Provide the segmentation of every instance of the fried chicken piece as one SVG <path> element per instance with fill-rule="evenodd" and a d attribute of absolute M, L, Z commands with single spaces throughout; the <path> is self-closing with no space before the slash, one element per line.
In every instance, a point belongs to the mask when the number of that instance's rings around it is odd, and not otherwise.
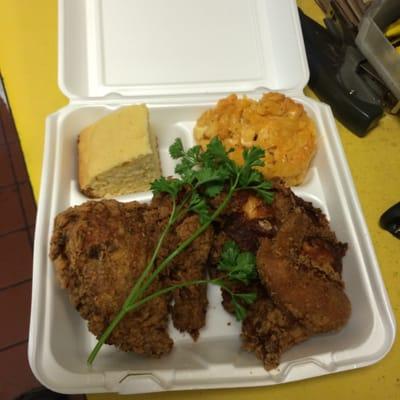
<path fill-rule="evenodd" d="M 174 303 L 171 307 L 172 318 L 175 328 L 182 332 L 188 332 L 195 341 L 198 338 L 200 329 L 205 326 L 206 313 L 208 304 L 207 295 L 207 284 L 199 284 L 177 289 L 172 293 Z M 206 265 L 211 247 L 213 236 L 213 231 L 211 227 L 191 243 L 187 250 L 178 256 L 172 263 L 168 270 L 168 285 L 178 284 L 186 281 L 201 280 L 205 280 L 207 277 Z M 191 215 L 186 218 L 175 228 L 175 232 L 167 238 L 167 243 L 166 247 L 167 253 L 172 251 L 193 234 L 200 225 L 198 215 Z"/>
<path fill-rule="evenodd" d="M 235 240 L 243 251 L 256 251 L 258 272 L 261 280 L 249 286 L 235 284 L 231 289 L 236 293 L 257 292 L 257 301 L 250 306 L 242 327 L 243 348 L 255 353 L 263 362 L 266 369 L 275 368 L 278 364 L 282 353 L 295 344 L 307 339 L 314 334 L 338 329 L 344 325 L 349 317 L 351 308 L 348 299 L 343 290 L 343 283 L 341 278 L 342 260 L 347 248 L 345 244 L 338 242 L 324 214 L 310 203 L 298 197 L 277 179 L 274 183 L 274 199 L 271 205 L 265 203 L 252 192 L 243 191 L 235 195 L 224 214 L 219 224 L 210 257 L 210 275 L 218 276 L 217 266 L 224 243 L 228 240 Z M 229 294 L 222 290 L 223 304 L 226 311 L 233 313 L 233 306 Z M 219 205 L 220 199 L 215 199 L 215 205 Z"/>
<path fill-rule="evenodd" d="M 56 217 L 50 255 L 54 262 L 58 281 L 61 287 L 67 289 L 71 301 L 84 319 L 88 320 L 88 328 L 97 338 L 101 335 L 120 309 L 135 282 L 143 271 L 153 251 L 155 240 L 158 236 L 157 227 L 161 226 L 162 214 L 168 212 L 165 207 L 158 210 L 146 205 L 134 202 L 125 204 L 112 200 L 104 200 L 96 202 L 88 202 L 82 205 L 68 209 Z M 168 316 L 168 297 L 161 296 L 145 304 L 136 311 L 128 313 L 115 329 L 106 343 L 116 346 L 122 350 L 155 357 L 159 357 L 171 351 L 173 343 L 167 332 Z M 157 278 L 149 289 L 148 294 L 161 288 L 161 283 Z M 152 219 L 151 232 L 146 220 Z M 150 218 L 152 212 L 157 218 Z"/>
<path fill-rule="evenodd" d="M 243 190 L 235 193 L 219 219 L 213 224 L 218 235 L 222 233 L 214 242 L 210 260 L 212 264 L 218 263 L 224 242 L 228 240 L 233 240 L 238 244 L 242 251 L 250 251 L 255 252 L 258 248 L 260 238 L 268 236 L 272 237 L 275 233 L 275 219 L 273 207 L 267 204 L 252 191 Z M 224 194 L 212 200 L 210 205 L 214 208 L 217 208 L 224 198 Z"/>
<path fill-rule="evenodd" d="M 235 193 L 219 220 L 214 224 L 217 234 L 223 232 L 227 238 L 236 242 L 243 251 L 249 251 L 256 252 L 262 238 L 267 237 L 271 238 L 275 236 L 286 216 L 296 207 L 301 206 L 306 210 L 310 207 L 314 209 L 310 203 L 305 202 L 294 194 L 281 180 L 272 180 L 273 185 L 274 199 L 272 204 L 268 204 L 256 195 L 255 191 L 247 190 L 243 190 Z M 216 209 L 226 196 L 224 193 L 211 201 L 211 206 Z M 214 241 L 214 247 L 218 250 L 212 258 L 211 262 L 219 259 L 221 245 Z"/>
<path fill-rule="evenodd" d="M 339 329 L 345 325 L 351 313 L 351 305 L 343 289 L 343 283 L 334 265 L 341 262 L 346 247 L 342 244 L 329 242 L 318 251 L 319 243 L 324 243 L 324 239 L 318 238 L 317 234 L 321 235 L 328 227 L 314 226 L 311 220 L 306 214 L 299 212 L 294 212 L 285 220 L 275 239 L 263 239 L 257 254 L 257 266 L 260 277 L 270 293 L 274 302 L 287 310 L 312 333 L 321 333 Z M 330 246 L 337 249 L 329 253 Z"/>
<path fill-rule="evenodd" d="M 266 293 L 251 306 L 242 327 L 243 348 L 255 352 L 256 356 L 262 360 L 267 370 L 278 367 L 282 353 L 294 345 L 316 334 L 340 329 L 349 319 L 351 308 L 350 303 L 343 290 L 343 283 L 341 279 L 341 261 L 347 246 L 336 241 L 323 214 L 314 208 L 314 222 L 308 215 L 312 212 L 309 203 L 304 203 L 305 208 L 298 207 L 286 216 L 275 238 L 263 238 L 257 254 L 257 265 L 260 278 L 266 289 Z"/>
<path fill-rule="evenodd" d="M 232 240 L 237 243 L 241 250 L 256 253 L 259 247 L 260 240 L 265 237 L 273 237 L 276 233 L 277 226 L 275 219 L 274 210 L 272 206 L 267 204 L 252 191 L 241 191 L 235 193 L 231 201 L 223 212 L 221 217 L 215 225 L 215 233 L 209 259 L 209 273 L 212 278 L 224 276 L 217 268 L 221 255 L 224 244 L 228 241 Z M 265 292 L 258 279 L 248 285 L 239 282 L 231 283 L 226 283 L 230 290 L 235 293 Z M 234 309 L 231 296 L 226 290 L 221 289 L 222 297 L 222 304 L 225 310 L 230 313 L 234 314 Z M 217 207 L 223 199 L 224 194 L 212 200 L 212 206 Z M 240 304 L 247 308 L 247 305 L 239 300 Z"/>
<path fill-rule="evenodd" d="M 310 332 L 288 313 L 283 311 L 276 306 L 265 291 L 249 308 L 247 315 L 242 325 L 242 337 L 244 349 L 255 353 L 256 357 L 262 360 L 266 371 L 275 368 L 279 365 L 282 353 L 294 345 L 305 340 L 310 336 Z"/>

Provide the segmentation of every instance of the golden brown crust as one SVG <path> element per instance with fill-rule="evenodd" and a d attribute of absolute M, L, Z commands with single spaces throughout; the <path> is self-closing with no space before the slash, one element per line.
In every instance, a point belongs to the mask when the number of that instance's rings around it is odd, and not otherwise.
<path fill-rule="evenodd" d="M 343 283 L 334 268 L 335 257 L 340 264 L 345 250 L 339 242 L 331 245 L 343 250 L 336 253 L 332 252 L 329 257 L 325 256 L 328 251 L 326 247 L 316 248 L 310 253 L 307 240 L 314 237 L 315 233 L 310 218 L 303 213 L 293 211 L 283 223 L 275 239 L 263 238 L 257 254 L 257 266 L 261 281 L 265 284 L 274 302 L 285 309 L 306 327 L 312 334 L 341 329 L 350 317 L 351 307 L 349 300 L 343 290 Z M 324 264 L 320 267 L 314 267 L 319 265 L 322 259 Z"/>
<path fill-rule="evenodd" d="M 207 296 L 207 285 L 202 284 L 200 285 L 193 285 L 185 288 L 177 289 L 173 292 L 173 305 L 171 305 L 171 315 L 174 326 L 181 332 L 188 332 L 195 341 L 199 336 L 199 330 L 205 326 L 208 303 Z M 175 258 L 168 269 L 168 283 L 171 285 L 178 284 L 187 281 L 202 280 L 207 279 L 206 265 L 213 239 L 213 230 L 210 226 L 203 234 L 193 241 L 186 251 Z M 198 215 L 191 215 L 186 218 L 175 228 L 173 233 L 169 238 L 169 242 L 167 247 L 169 252 L 173 251 L 178 245 L 190 237 L 200 225 Z"/>
<path fill-rule="evenodd" d="M 54 262 L 57 279 L 61 287 L 67 289 L 71 301 L 84 319 L 88 320 L 88 328 L 95 335 L 99 337 L 120 309 L 135 282 L 143 271 L 152 252 L 158 232 L 153 235 L 149 235 L 144 215 L 148 209 L 147 205 L 134 202 L 125 204 L 112 200 L 86 202 L 82 205 L 68 209 L 56 217 L 54 231 L 51 243 L 50 257 Z M 168 296 L 161 296 L 147 303 L 138 310 L 131 312 L 120 322 L 107 342 L 123 350 L 156 357 L 169 353 L 174 344 L 168 334 Z M 161 282 L 157 279 L 148 290 L 152 292 L 161 288 Z"/>
<path fill-rule="evenodd" d="M 264 203 L 250 191 L 242 191 L 235 194 L 218 222 L 210 255 L 210 273 L 213 278 L 221 275 L 216 267 L 225 241 L 233 239 L 243 250 L 257 252 L 257 266 L 259 278 L 250 285 L 231 285 L 230 290 L 235 293 L 257 292 L 257 301 L 250 306 L 242 327 L 242 341 L 244 349 L 254 352 L 256 356 L 262 360 L 267 370 L 278 367 L 282 353 L 294 345 L 318 333 L 341 329 L 348 320 L 351 310 L 350 303 L 343 289 L 344 285 L 341 276 L 342 260 L 347 248 L 346 244 L 338 242 L 324 214 L 310 203 L 301 199 L 279 181 L 274 181 L 274 201 L 270 205 Z M 223 306 L 230 314 L 235 311 L 230 295 L 222 289 Z M 212 206 L 218 205 L 222 199 L 216 198 Z"/>
<path fill-rule="evenodd" d="M 294 345 L 307 339 L 311 336 L 311 332 L 298 322 L 288 313 L 276 306 L 265 291 L 250 307 L 246 318 L 243 322 L 242 329 L 243 348 L 248 351 L 255 353 L 256 357 L 263 361 L 264 366 L 267 371 L 277 367 L 280 362 L 281 355 Z"/>
<path fill-rule="evenodd" d="M 257 253 L 257 267 L 259 278 L 246 285 L 242 283 L 227 283 L 232 293 L 255 293 L 258 299 L 250 306 L 242 327 L 243 348 L 255 353 L 263 362 L 267 370 L 279 365 L 281 354 L 292 346 L 315 334 L 340 329 L 349 320 L 351 305 L 344 291 L 344 284 L 341 277 L 342 262 L 347 246 L 337 241 L 325 215 L 311 204 L 298 197 L 279 181 L 274 181 L 274 201 L 267 205 L 251 191 L 241 191 L 235 194 L 228 206 L 213 225 L 201 235 L 162 272 L 153 283 L 148 292 L 185 281 L 206 278 L 205 264 L 209 262 L 211 278 L 222 276 L 217 268 L 224 242 L 234 239 L 242 250 Z M 166 194 L 153 197 L 151 204 L 122 203 L 112 200 L 93 201 L 67 210 L 57 216 L 51 246 L 51 257 L 54 261 L 58 282 L 68 291 L 72 303 L 89 323 L 89 330 L 98 336 L 102 333 L 124 301 L 131 287 L 142 271 L 171 212 L 173 202 Z M 176 290 L 169 296 L 160 297 L 131 313 L 122 321 L 108 341 L 123 350 L 158 357 L 171 351 L 172 343 L 167 330 L 168 313 L 171 313 L 174 326 L 181 331 L 188 332 L 195 340 L 205 323 L 207 304 L 207 285 L 198 285 Z M 170 230 L 156 260 L 156 266 L 199 227 L 198 215 L 189 214 Z M 230 293 L 223 289 L 223 306 L 230 313 L 235 311 Z M 210 206 L 215 207 L 222 201 L 223 193 L 210 201 Z"/>
<path fill-rule="evenodd" d="M 172 204 L 170 197 L 161 195 L 153 198 L 151 204 L 143 204 L 135 202 L 122 203 L 113 200 L 90 201 L 78 206 L 72 207 L 57 215 L 50 247 L 50 257 L 54 262 L 57 280 L 60 286 L 68 291 L 71 302 L 88 322 L 88 329 L 99 337 L 121 307 L 135 282 L 143 271 L 154 250 L 157 241 L 171 212 Z M 195 285 L 176 290 L 170 295 L 166 295 L 156 298 L 134 311 L 127 314 L 114 331 L 107 342 L 116 346 L 122 350 L 155 357 L 159 357 L 169 352 L 173 344 L 168 334 L 167 325 L 170 311 L 176 328 L 183 332 L 187 332 L 196 340 L 199 335 L 199 331 L 205 324 L 208 303 L 207 296 L 207 285 Z M 190 280 L 206 279 L 206 265 L 213 237 L 213 231 L 211 227 L 190 244 L 188 248 L 175 258 L 169 268 L 159 274 L 146 293 L 147 295 L 164 287 Z M 199 226 L 199 216 L 189 214 L 177 226 L 170 230 L 160 250 L 157 265 L 181 243 L 191 235 Z M 174 302 L 170 305 L 171 296 Z"/>

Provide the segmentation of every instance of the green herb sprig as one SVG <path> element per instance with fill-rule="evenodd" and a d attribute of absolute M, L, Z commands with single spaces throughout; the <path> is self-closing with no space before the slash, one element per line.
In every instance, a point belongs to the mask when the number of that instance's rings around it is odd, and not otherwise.
<path fill-rule="evenodd" d="M 152 182 L 151 189 L 154 195 L 167 194 L 171 197 L 172 205 L 171 213 L 155 247 L 153 254 L 142 274 L 136 282 L 121 309 L 103 333 L 86 361 L 91 365 L 103 345 L 126 314 L 136 309 L 147 302 L 157 297 L 179 288 L 197 284 L 213 283 L 222 287 L 232 296 L 236 316 L 240 321 L 244 318 L 246 311 L 241 303 L 250 304 L 255 298 L 255 294 L 248 293 L 242 294 L 235 294 L 229 288 L 224 279 L 189 281 L 159 290 L 144 298 L 145 293 L 160 273 L 199 236 L 204 232 L 226 207 L 236 191 L 245 189 L 254 191 L 268 203 L 272 202 L 273 196 L 271 183 L 265 180 L 261 173 L 253 168 L 264 165 L 264 150 L 254 147 L 243 151 L 243 165 L 239 166 L 229 158 L 229 154 L 233 149 L 226 150 L 220 140 L 216 137 L 210 141 L 205 151 L 199 146 L 195 146 L 185 151 L 181 139 L 176 139 L 169 149 L 171 157 L 177 161 L 175 172 L 179 178 L 168 178 L 162 177 Z M 255 273 L 255 262 L 248 253 L 242 253 L 230 243 L 224 250 L 219 268 L 227 274 L 226 279 L 231 281 L 238 280 L 245 283 L 252 279 Z M 155 263 L 165 238 L 173 226 L 190 211 L 199 215 L 200 225 L 191 236 L 184 241 L 155 267 Z M 225 194 L 223 199 L 216 209 L 211 209 L 208 204 L 209 199 L 223 193 Z"/>
<path fill-rule="evenodd" d="M 246 315 L 246 308 L 241 304 L 251 305 L 256 299 L 257 293 L 253 292 L 241 293 L 234 293 L 229 287 L 231 283 L 240 283 L 248 285 L 257 278 L 256 262 L 256 258 L 254 254 L 250 252 L 241 252 L 239 246 L 233 241 L 228 241 L 224 244 L 223 248 L 218 266 L 218 270 L 225 273 L 220 282 L 210 282 L 220 286 L 230 294 L 236 319 L 240 321 L 244 319 Z"/>

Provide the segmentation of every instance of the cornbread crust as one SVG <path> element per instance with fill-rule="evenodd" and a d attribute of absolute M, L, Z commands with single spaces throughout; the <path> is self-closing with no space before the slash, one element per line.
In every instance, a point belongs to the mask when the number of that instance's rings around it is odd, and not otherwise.
<path fill-rule="evenodd" d="M 289 185 L 302 184 L 316 150 L 317 140 L 314 123 L 307 114 L 302 105 L 279 93 L 266 93 L 258 102 L 245 96 L 240 99 L 234 94 L 220 100 L 215 107 L 206 111 L 200 116 L 194 129 L 194 136 L 197 142 L 204 148 L 213 137 L 218 136 L 226 147 L 235 149 L 229 156 L 239 164 L 243 164 L 242 153 L 243 149 L 258 145 L 265 150 L 265 166 L 258 168 L 267 179 L 277 177 L 281 178 Z"/>

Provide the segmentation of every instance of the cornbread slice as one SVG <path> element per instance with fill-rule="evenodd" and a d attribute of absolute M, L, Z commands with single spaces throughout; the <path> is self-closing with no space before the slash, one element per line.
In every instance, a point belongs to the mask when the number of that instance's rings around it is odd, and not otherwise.
<path fill-rule="evenodd" d="M 79 182 L 80 190 L 90 198 L 107 197 L 149 190 L 150 183 L 160 176 L 160 166 L 156 138 L 149 132 L 148 111 L 147 107 L 143 104 L 124 107 L 108 115 L 86 128 L 80 133 L 78 141 L 79 165 Z"/>

